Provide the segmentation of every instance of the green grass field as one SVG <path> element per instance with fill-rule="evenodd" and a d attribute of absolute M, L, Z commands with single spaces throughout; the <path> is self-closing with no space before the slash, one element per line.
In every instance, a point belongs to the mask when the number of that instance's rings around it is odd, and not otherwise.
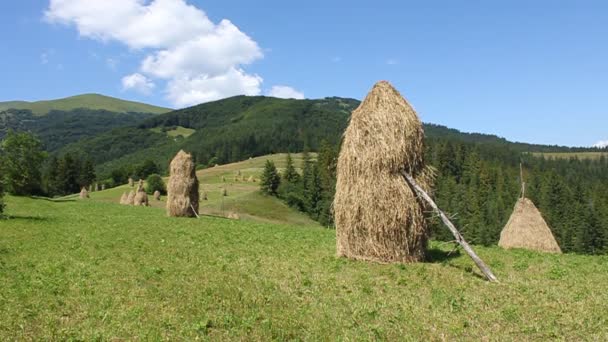
<path fill-rule="evenodd" d="M 603 156 L 608 158 L 608 152 L 564 152 L 546 153 L 536 152 L 531 154 L 535 155 L 534 156 L 547 158 L 548 159 L 572 159 L 570 158 L 587 159 L 596 160 Z"/>
<path fill-rule="evenodd" d="M 407 265 L 383 265 L 335 258 L 335 231 L 313 226 L 274 224 L 218 218 L 184 219 L 167 218 L 158 208 L 130 207 L 96 200 L 62 201 L 7 197 L 7 218 L 0 221 L 0 340 L 393 340 L 606 340 L 608 336 L 608 257 L 544 254 L 477 247 L 478 252 L 500 278 L 499 285 L 485 282 L 465 255 L 447 255 L 450 246 L 433 243 L 432 262 Z"/>
<path fill-rule="evenodd" d="M 159 107 L 142 103 L 124 100 L 98 94 L 82 94 L 61 99 L 31 102 L 23 101 L 18 101 L 0 102 L 0 110 L 11 109 L 26 109 L 31 110 L 34 115 L 45 115 L 52 110 L 59 110 L 68 111 L 80 108 L 84 108 L 96 110 L 106 110 L 120 113 L 135 112 L 161 114 L 171 111 L 171 109 Z"/>
<path fill-rule="evenodd" d="M 172 130 L 166 131 L 167 136 L 175 138 L 176 137 L 181 136 L 185 138 L 189 137 L 191 135 L 196 132 L 196 130 L 179 126 L 177 126 L 177 128 Z M 158 133 L 162 133 L 162 131 L 160 127 L 149 129 L 152 131 Z"/>

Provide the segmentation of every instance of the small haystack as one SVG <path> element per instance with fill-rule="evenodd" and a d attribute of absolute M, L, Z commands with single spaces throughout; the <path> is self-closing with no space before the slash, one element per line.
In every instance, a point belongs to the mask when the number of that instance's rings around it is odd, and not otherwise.
<path fill-rule="evenodd" d="M 228 196 L 228 193 L 227 188 L 223 188 L 222 191 L 222 196 Z"/>
<path fill-rule="evenodd" d="M 522 196 L 517 202 L 513 212 L 509 220 L 501 233 L 498 245 L 503 248 L 509 249 L 512 248 L 520 248 L 544 252 L 561 253 L 561 250 L 550 229 L 541 214 L 532 201 Z"/>
<path fill-rule="evenodd" d="M 205 201 L 209 200 L 208 199 L 208 196 L 206 191 L 205 190 L 202 194 L 201 199 Z"/>
<path fill-rule="evenodd" d="M 240 219 L 240 215 L 237 213 L 233 212 L 230 212 L 226 213 L 225 217 L 229 219 L 235 220 L 239 220 Z"/>
<path fill-rule="evenodd" d="M 124 191 L 120 199 L 120 204 L 125 205 L 129 204 L 128 203 L 128 194 L 125 192 Z"/>
<path fill-rule="evenodd" d="M 149 202 L 148 197 L 146 192 L 142 190 L 143 191 L 138 191 L 135 196 L 133 201 L 133 205 L 138 206 L 149 206 Z"/>
<path fill-rule="evenodd" d="M 161 199 L 161 195 L 160 191 L 156 190 L 153 194 L 154 199 L 158 201 L 162 200 Z"/>
<path fill-rule="evenodd" d="M 82 199 L 88 199 L 89 197 L 89 193 L 86 188 L 87 187 L 83 187 L 82 186 L 81 191 L 79 194 L 79 198 Z"/>
<path fill-rule="evenodd" d="M 106 185 L 104 184 L 101 185 L 101 189 L 103 192 L 106 188 Z"/>
<path fill-rule="evenodd" d="M 130 187 L 134 187 L 134 181 L 130 176 L 128 180 L 128 184 Z"/>
<path fill-rule="evenodd" d="M 194 217 L 198 214 L 199 200 L 199 183 L 196 174 L 195 166 L 192 155 L 180 150 L 170 164 L 170 176 L 167 187 L 168 194 L 166 207 L 168 216 L 177 217 Z"/>
<path fill-rule="evenodd" d="M 248 178 L 248 182 L 254 182 L 254 178 L 255 177 L 251 176 Z"/>
<path fill-rule="evenodd" d="M 134 200 L 136 195 L 135 191 L 131 190 L 128 194 L 127 198 L 125 202 L 126 205 L 132 205 L 134 204 Z"/>
<path fill-rule="evenodd" d="M 432 172 L 425 166 L 423 155 L 424 150 L 423 141 L 424 135 L 422 124 L 413 108 L 388 82 L 383 81 L 376 84 L 361 104 L 352 114 L 349 125 L 345 133 L 337 165 L 337 182 L 334 206 L 337 241 L 337 255 L 349 258 L 382 262 L 415 262 L 424 260 L 429 231 L 424 215 L 426 207 L 417 197 L 416 193 L 409 186 L 400 172 L 404 171 L 413 176 L 418 184 L 428 192 L 433 182 Z"/>

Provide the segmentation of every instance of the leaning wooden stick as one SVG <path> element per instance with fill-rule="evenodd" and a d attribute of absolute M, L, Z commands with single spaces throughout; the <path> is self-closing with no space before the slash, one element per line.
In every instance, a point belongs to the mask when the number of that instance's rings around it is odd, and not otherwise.
<path fill-rule="evenodd" d="M 477 255 L 452 223 L 444 212 L 440 210 L 436 204 L 431 198 L 416 182 L 406 171 L 402 171 L 402 174 L 405 178 L 407 182 L 416 192 L 424 200 L 431 206 L 451 232 L 457 241 L 463 248 L 490 282 L 498 282 L 496 277 L 489 268 Z"/>
<path fill-rule="evenodd" d="M 198 219 L 200 219 L 200 217 L 197 212 L 194 208 L 192 204 L 190 204 L 190 207 L 197 218 Z"/>

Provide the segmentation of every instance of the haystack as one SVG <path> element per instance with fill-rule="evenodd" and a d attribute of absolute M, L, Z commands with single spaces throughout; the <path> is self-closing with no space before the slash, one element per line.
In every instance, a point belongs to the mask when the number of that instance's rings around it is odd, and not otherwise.
<path fill-rule="evenodd" d="M 228 196 L 228 193 L 227 188 L 223 188 L 222 191 L 222 196 Z"/>
<path fill-rule="evenodd" d="M 130 187 L 134 187 L 134 181 L 130 176 L 128 180 L 128 184 Z"/>
<path fill-rule="evenodd" d="M 254 180 L 253 176 L 251 176 L 248 178 L 248 182 L 254 182 Z"/>
<path fill-rule="evenodd" d="M 544 252 L 561 253 L 561 250 L 550 229 L 541 214 L 532 201 L 522 196 L 517 202 L 510 218 L 500 235 L 499 246 L 507 249 L 514 248 L 520 248 Z"/>
<path fill-rule="evenodd" d="M 128 194 L 125 192 L 124 191 L 120 199 L 120 204 L 125 205 L 129 204 L 128 203 Z"/>
<path fill-rule="evenodd" d="M 149 206 L 149 204 L 148 197 L 146 192 L 142 190 L 143 191 L 138 191 L 135 196 L 133 201 L 133 205 L 138 206 Z"/>
<path fill-rule="evenodd" d="M 199 204 L 199 183 L 196 174 L 195 166 L 192 155 L 180 150 L 170 164 L 170 176 L 167 188 L 168 192 L 167 203 L 166 207 L 168 216 L 177 217 L 193 217 L 197 215 Z"/>
<path fill-rule="evenodd" d="M 426 207 L 417 197 L 401 175 L 402 170 L 408 172 L 427 193 L 433 184 L 433 173 L 425 166 L 423 156 L 424 147 L 423 142 L 424 135 L 422 124 L 413 108 L 388 82 L 383 81 L 376 84 L 361 104 L 352 114 L 349 125 L 345 133 L 337 165 L 337 181 L 334 207 L 337 241 L 337 255 L 349 258 L 382 262 L 415 262 L 424 260 L 429 231 L 424 215 Z"/>
<path fill-rule="evenodd" d="M 134 204 L 134 200 L 136 195 L 135 191 L 131 190 L 128 194 L 127 198 L 125 202 L 126 205 L 132 205 Z"/>
<path fill-rule="evenodd" d="M 88 199 L 89 197 L 89 193 L 86 188 L 87 187 L 83 187 L 82 186 L 81 191 L 79 194 L 79 198 L 82 199 Z"/>
<path fill-rule="evenodd" d="M 205 201 L 209 200 L 208 199 L 208 196 L 206 191 L 205 190 L 202 194 L 201 199 Z"/>
<path fill-rule="evenodd" d="M 158 201 L 162 200 L 161 199 L 161 195 L 160 191 L 156 190 L 153 194 L 154 199 Z"/>

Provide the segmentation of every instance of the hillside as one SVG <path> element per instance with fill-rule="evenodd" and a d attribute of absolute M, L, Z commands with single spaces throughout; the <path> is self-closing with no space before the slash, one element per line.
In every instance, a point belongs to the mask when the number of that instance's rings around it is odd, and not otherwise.
<path fill-rule="evenodd" d="M 56 201 L 8 197 L 8 220 L 0 220 L 0 282 L 2 289 L 0 300 L 0 340 L 311 340 L 552 340 L 608 340 L 608 282 L 608 259 L 604 256 L 554 255 L 475 246 L 476 251 L 492 268 L 502 282 L 490 285 L 479 276 L 473 263 L 462 253 L 449 254 L 450 245 L 433 243 L 429 262 L 406 265 L 383 265 L 335 258 L 335 232 L 324 228 L 230 220 L 220 218 L 168 219 L 162 210 L 88 201 Z"/>
<path fill-rule="evenodd" d="M 164 167 L 164 161 L 181 148 L 193 152 L 200 164 L 227 163 L 276 152 L 299 152 L 306 148 L 317 150 L 322 140 L 334 145 L 338 144 L 352 112 L 359 104 L 358 100 L 333 97 L 315 100 L 282 99 L 260 96 L 236 96 L 158 115 L 143 121 L 128 130 L 110 131 L 64 147 L 63 152 L 83 153 L 92 155 L 100 173 L 106 175 L 114 169 L 151 158 Z M 425 131 L 428 140 L 465 142 L 500 147 L 506 147 L 518 152 L 559 152 L 592 151 L 597 150 L 510 142 L 497 136 L 477 133 L 465 133 L 436 124 L 425 124 Z M 111 144 L 121 144 L 122 149 L 111 149 Z M 126 137 L 138 137 L 133 140 Z"/>
<path fill-rule="evenodd" d="M 265 196 L 259 192 L 259 181 L 266 160 L 272 160 L 280 171 L 286 164 L 286 154 L 276 154 L 251 159 L 235 163 L 219 166 L 197 171 L 197 175 L 200 185 L 200 193 L 207 193 L 208 200 L 200 202 L 200 212 L 205 215 L 220 216 L 226 217 L 230 215 L 237 215 L 241 220 L 271 223 L 284 223 L 294 225 L 319 226 L 316 222 L 294 209 L 289 207 L 275 197 Z M 123 192 L 134 190 L 126 184 L 108 190 L 91 193 L 91 200 L 112 203 L 118 203 Z M 150 201 L 152 207 L 164 210 L 166 197 L 162 197 L 160 201 Z M 301 165 L 302 159 L 299 153 L 292 156 L 296 165 Z M 222 191 L 225 187 L 229 196 L 222 196 Z M 249 181 L 249 177 L 253 177 L 256 181 Z M 241 174 L 237 181 L 237 173 Z"/>
<path fill-rule="evenodd" d="M 168 112 L 172 109 L 159 107 L 147 104 L 115 98 L 98 94 L 83 94 L 60 99 L 31 102 L 23 101 L 16 101 L 0 102 L 0 111 L 8 109 L 22 109 L 31 111 L 34 115 L 39 116 L 45 115 L 54 110 L 63 111 L 71 111 L 77 109 L 84 108 L 92 110 L 103 110 L 118 113 L 126 113 L 130 112 L 160 114 Z"/>

